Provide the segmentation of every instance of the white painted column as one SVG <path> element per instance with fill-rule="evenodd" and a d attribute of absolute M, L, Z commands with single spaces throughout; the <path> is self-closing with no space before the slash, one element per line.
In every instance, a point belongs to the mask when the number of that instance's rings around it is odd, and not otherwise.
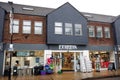
<path fill-rule="evenodd" d="M 44 50 L 44 66 L 46 64 L 47 60 L 47 58 L 50 58 L 52 54 L 52 51 L 50 50 Z"/>
<path fill-rule="evenodd" d="M 74 71 L 77 72 L 76 67 L 77 66 L 76 63 L 76 52 L 74 52 Z"/>
<path fill-rule="evenodd" d="M 62 53 L 60 51 L 60 70 L 62 70 Z"/>
<path fill-rule="evenodd" d="M 116 70 L 117 67 L 116 58 L 117 52 L 118 51 L 113 51 L 114 61 L 113 60 L 115 68 Z"/>

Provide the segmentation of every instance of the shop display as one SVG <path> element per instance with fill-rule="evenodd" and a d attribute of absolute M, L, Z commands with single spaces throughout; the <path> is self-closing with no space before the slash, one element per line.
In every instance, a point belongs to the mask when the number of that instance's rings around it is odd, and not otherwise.
<path fill-rule="evenodd" d="M 81 72 L 86 72 L 86 68 L 85 61 L 83 56 L 80 56 L 80 66 L 81 70 L 80 68 Z"/>
<path fill-rule="evenodd" d="M 92 65 L 90 60 L 85 60 L 86 68 L 86 72 L 91 72 L 92 70 Z"/>
<path fill-rule="evenodd" d="M 116 70 L 115 67 L 114 62 L 110 62 L 108 66 L 108 70 Z"/>
<path fill-rule="evenodd" d="M 104 69 L 109 67 L 108 66 L 110 61 L 110 54 L 109 53 L 111 52 L 101 51 L 91 51 L 90 54 L 90 58 L 92 62 L 92 68 L 96 70 L 96 71 L 100 71 L 100 69 Z M 99 63 L 98 61 L 99 58 Z"/>

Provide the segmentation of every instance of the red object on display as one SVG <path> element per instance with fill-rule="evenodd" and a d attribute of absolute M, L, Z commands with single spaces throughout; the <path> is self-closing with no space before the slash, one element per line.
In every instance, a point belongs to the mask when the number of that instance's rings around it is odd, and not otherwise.
<path fill-rule="evenodd" d="M 47 64 L 50 64 L 51 63 L 51 59 L 49 57 L 47 60 Z"/>
<path fill-rule="evenodd" d="M 104 68 L 108 68 L 109 62 L 108 61 L 106 62 L 101 62 L 101 67 Z"/>

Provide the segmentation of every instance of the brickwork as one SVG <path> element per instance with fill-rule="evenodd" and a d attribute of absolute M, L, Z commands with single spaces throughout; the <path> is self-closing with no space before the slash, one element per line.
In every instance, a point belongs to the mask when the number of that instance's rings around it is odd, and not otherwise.
<path fill-rule="evenodd" d="M 14 19 L 19 19 L 20 23 L 19 21 L 19 33 L 15 33 L 13 34 L 13 38 L 12 39 L 13 43 L 23 43 L 38 44 L 46 44 L 46 17 L 35 16 L 27 15 L 18 14 L 14 14 Z M 10 36 L 9 23 L 10 23 L 9 18 L 9 14 L 6 15 L 4 30 L 4 37 L 3 41 L 8 43 L 9 41 L 10 43 Z M 31 20 L 31 34 L 23 34 L 22 31 L 23 24 L 23 20 Z M 42 21 L 43 23 L 43 34 L 39 35 L 41 34 L 34 34 L 34 21 Z"/>
<path fill-rule="evenodd" d="M 96 26 L 102 26 L 103 36 L 103 38 L 89 37 L 89 44 L 87 45 L 94 45 L 98 46 L 96 45 L 106 46 L 110 46 L 114 45 L 114 39 L 113 34 L 112 25 L 108 23 L 96 22 L 88 22 L 88 25 L 92 25 L 95 26 L 95 35 L 96 33 Z M 112 37 L 108 38 L 105 38 L 104 35 L 104 27 L 110 27 L 110 36 Z"/>

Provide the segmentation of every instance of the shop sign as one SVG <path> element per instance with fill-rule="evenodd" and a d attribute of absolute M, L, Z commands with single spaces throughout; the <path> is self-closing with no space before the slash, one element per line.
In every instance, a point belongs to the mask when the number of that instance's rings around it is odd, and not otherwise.
<path fill-rule="evenodd" d="M 22 56 L 20 57 L 24 56 L 22 57 L 29 56 L 29 52 L 25 51 L 21 52 L 17 52 L 17 56 Z"/>
<path fill-rule="evenodd" d="M 75 45 L 59 45 L 59 49 L 69 50 L 73 50 L 77 49 L 77 46 Z"/>

